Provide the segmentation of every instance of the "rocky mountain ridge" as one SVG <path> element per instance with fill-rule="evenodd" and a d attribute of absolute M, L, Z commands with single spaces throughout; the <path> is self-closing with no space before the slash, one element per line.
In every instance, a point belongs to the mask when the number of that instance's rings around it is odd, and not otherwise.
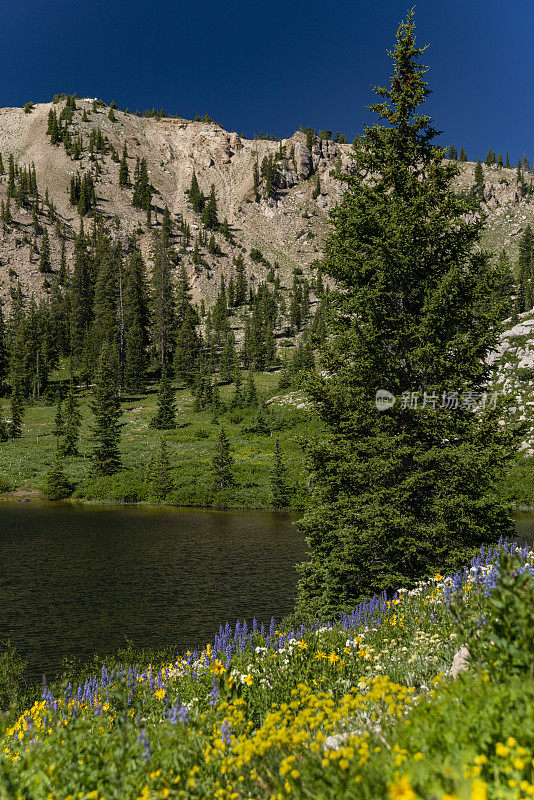
<path fill-rule="evenodd" d="M 69 201 L 69 181 L 74 174 L 94 173 L 99 210 L 112 224 L 116 238 L 125 239 L 135 233 L 150 266 L 152 233 L 147 227 L 144 213 L 131 207 L 132 190 L 119 187 L 118 156 L 126 144 L 131 177 L 137 158 L 146 158 L 150 182 L 154 188 L 155 226 L 166 204 L 175 223 L 187 222 L 191 235 L 189 243 L 177 235 L 176 244 L 191 281 L 194 299 L 213 301 L 222 275 L 231 276 L 233 258 L 242 253 L 251 280 L 263 280 L 271 265 L 278 267 L 282 285 L 289 285 L 294 268 L 307 272 L 321 255 L 322 242 L 329 228 L 328 212 L 340 199 L 344 188 L 330 173 L 336 169 L 351 170 L 351 145 L 315 138 L 313 146 L 308 149 L 306 133 L 300 131 L 281 141 L 247 140 L 213 122 L 168 118 L 148 118 L 114 110 L 114 121 L 109 119 L 109 109 L 88 99 L 78 99 L 69 130 L 71 137 L 81 136 L 83 147 L 79 158 L 72 159 L 61 145 L 52 145 L 46 131 L 49 113 L 53 108 L 59 115 L 65 102 L 36 104 L 28 114 L 22 108 L 0 108 L 0 148 L 6 173 L 9 153 L 20 166 L 34 164 L 40 196 L 47 194 L 66 233 L 66 262 L 72 263 L 74 237 L 80 228 L 80 217 Z M 534 222 L 534 204 L 518 182 L 513 169 L 485 167 L 484 206 L 488 219 L 483 245 L 494 250 L 506 248 L 514 259 L 520 230 L 528 221 Z M 31 211 L 11 204 L 13 225 L 0 236 L 0 296 L 9 306 L 11 289 L 19 280 L 26 295 L 40 295 L 50 279 L 38 272 L 38 239 L 33 235 Z M 186 196 L 194 169 L 201 189 L 207 195 L 214 185 L 220 221 L 226 217 L 232 232 L 232 243 L 214 234 L 223 255 L 211 255 L 205 245 L 200 247 L 204 268 L 192 263 L 194 244 L 202 225 Z M 274 178 L 275 196 L 255 202 L 253 173 L 267 155 L 277 160 Z M 57 268 L 60 248 L 53 221 L 45 213 L 38 223 L 49 230 L 53 269 Z M 88 143 L 92 131 L 100 130 L 107 141 L 107 152 L 91 155 Z M 462 164 L 457 189 L 468 190 L 473 184 L 474 164 Z M 0 200 L 7 201 L 7 174 L 0 177 Z M 263 260 L 250 260 L 250 250 L 260 251 Z"/>
<path fill-rule="evenodd" d="M 52 145 L 47 130 L 50 111 L 61 115 L 66 102 L 36 104 L 28 114 L 21 108 L 0 108 L 0 148 L 5 172 L 0 177 L 0 202 L 7 203 L 9 153 L 20 167 L 34 165 L 40 198 L 47 196 L 53 210 L 43 205 L 36 221 L 41 231 L 47 229 L 50 240 L 52 275 L 39 272 L 39 239 L 31 209 L 11 204 L 12 224 L 0 226 L 0 297 L 8 309 L 12 291 L 19 282 L 26 297 L 38 297 L 49 289 L 61 257 L 61 239 L 57 234 L 58 225 L 64 228 L 66 265 L 72 265 L 74 240 L 82 222 L 76 207 L 70 204 L 69 187 L 72 176 L 90 173 L 94 176 L 98 210 L 107 220 L 114 236 L 125 243 L 129 236 L 136 235 L 150 270 L 152 254 L 152 230 L 160 224 L 163 208 L 168 205 L 175 228 L 174 246 L 188 273 L 194 301 L 214 302 L 222 275 L 228 281 L 234 272 L 233 259 L 243 256 L 248 280 L 259 283 L 274 269 L 282 287 L 290 288 L 295 270 L 307 276 L 314 274 L 314 264 L 321 256 L 322 242 L 329 229 L 328 211 L 342 198 L 343 185 L 333 177 L 333 171 L 352 169 L 351 145 L 313 137 L 312 147 L 307 132 L 299 131 L 282 141 L 248 140 L 211 121 L 142 117 L 107 107 L 88 98 L 78 100 L 68 129 L 72 139 L 81 137 L 82 149 L 74 159 L 61 144 Z M 482 246 L 497 253 L 505 249 L 514 264 L 521 232 L 529 221 L 534 225 L 534 206 L 527 182 L 518 180 L 515 169 L 484 165 L 483 210 L 488 216 Z M 523 378 L 534 365 L 534 327 L 523 314 L 521 334 L 513 326 L 503 334 L 500 349 L 490 359 L 497 364 L 497 382 L 508 391 L 518 391 L 518 416 L 532 415 L 530 383 Z M 194 170 L 202 193 L 207 195 L 214 186 L 220 220 L 227 219 L 231 237 L 214 232 L 218 252 L 210 252 L 199 214 L 193 211 L 187 194 Z M 146 159 L 149 180 L 154 189 L 152 223 L 148 228 L 146 213 L 132 206 L 132 189 L 119 187 L 119 156 L 126 145 L 128 169 L 132 178 L 137 159 Z M 255 197 L 254 172 L 266 157 L 274 160 L 273 197 Z M 469 191 L 474 183 L 474 163 L 462 163 L 455 187 L 461 192 Z M 90 137 L 100 130 L 105 142 L 104 152 L 91 153 Z M 198 236 L 201 264 L 195 263 L 193 255 Z M 189 240 L 181 231 L 186 223 L 190 232 Z M 92 222 L 86 216 L 83 221 L 88 230 Z M 524 446 L 533 449 L 530 439 Z"/>

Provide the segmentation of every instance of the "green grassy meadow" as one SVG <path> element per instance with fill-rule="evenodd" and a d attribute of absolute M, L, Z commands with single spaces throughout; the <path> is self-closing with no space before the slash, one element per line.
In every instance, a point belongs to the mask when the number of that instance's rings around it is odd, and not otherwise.
<path fill-rule="evenodd" d="M 149 425 L 156 408 L 157 385 L 150 387 L 146 394 L 122 397 L 122 439 L 121 450 L 123 469 L 113 477 L 90 478 L 92 444 L 91 437 L 92 414 L 90 410 L 92 390 L 79 390 L 78 399 L 83 420 L 79 443 L 79 455 L 63 459 L 65 472 L 76 486 L 74 497 L 92 500 L 119 502 L 142 502 L 148 500 L 146 478 L 148 464 L 163 434 L 166 441 L 175 488 L 167 500 L 170 504 L 196 506 L 224 506 L 238 508 L 264 508 L 270 505 L 270 474 L 276 437 L 280 440 L 282 454 L 292 491 L 291 507 L 300 508 L 305 504 L 306 490 L 305 456 L 303 444 L 319 430 L 320 423 L 309 410 L 273 404 L 268 406 L 270 433 L 261 434 L 245 430 L 255 417 L 256 409 L 233 409 L 214 415 L 212 411 L 195 412 L 191 390 L 176 386 L 176 429 L 160 432 Z M 56 404 L 42 401 L 26 407 L 21 438 L 0 444 L 0 488 L 30 492 L 42 492 L 46 475 L 55 458 L 56 440 L 53 434 Z M 222 424 L 229 438 L 235 463 L 236 487 L 216 493 L 210 465 Z M 265 372 L 254 375 L 258 392 L 265 401 L 280 394 L 277 389 L 279 374 Z M 221 400 L 226 401 L 234 394 L 234 385 L 219 385 Z M 49 396 L 55 395 L 54 384 L 67 378 L 64 368 L 53 376 Z M 8 416 L 7 401 L 0 402 L 4 416 Z"/>

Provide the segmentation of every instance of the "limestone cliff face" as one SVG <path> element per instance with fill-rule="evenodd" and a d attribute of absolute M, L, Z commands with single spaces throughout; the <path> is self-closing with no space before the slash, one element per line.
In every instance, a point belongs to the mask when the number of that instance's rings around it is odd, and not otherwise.
<path fill-rule="evenodd" d="M 117 160 L 113 160 L 111 147 L 120 155 L 126 143 L 131 177 L 138 157 L 146 159 L 150 181 L 155 188 L 154 203 L 160 213 L 167 204 L 177 225 L 184 220 L 192 230 L 189 246 L 178 235 L 174 243 L 191 278 L 195 299 L 213 300 L 221 275 L 231 276 L 233 257 L 242 254 L 251 280 L 263 280 L 268 268 L 249 259 L 250 249 L 259 249 L 267 262 L 278 265 L 281 280 L 289 285 L 294 267 L 306 270 L 321 254 L 322 241 L 328 226 L 328 211 L 341 196 L 341 187 L 330 175 L 331 169 L 350 165 L 350 146 L 319 140 L 310 153 L 303 132 L 282 141 L 283 157 L 279 157 L 279 142 L 247 140 L 213 122 L 144 118 L 115 110 L 115 123 L 109 120 L 107 107 L 93 111 L 92 100 L 77 100 L 77 110 L 69 129 L 72 137 L 82 136 L 84 147 L 80 158 L 74 161 L 61 145 L 52 145 L 46 133 L 49 110 L 54 109 L 59 114 L 64 104 L 38 104 L 29 115 L 17 108 L 0 109 L 0 149 L 6 170 L 10 152 L 20 166 L 34 164 L 41 196 L 46 191 L 68 233 L 67 260 L 72 262 L 74 237 L 81 223 L 76 210 L 68 201 L 71 175 L 95 170 L 88 146 L 90 131 L 100 129 L 110 144 L 108 154 L 95 154 L 100 168 L 96 181 L 99 210 L 113 223 L 114 236 L 123 241 L 135 231 L 150 267 L 152 234 L 146 227 L 145 214 L 131 207 L 132 190 L 119 188 Z M 38 250 L 31 255 L 33 235 L 31 212 L 11 204 L 13 223 L 0 237 L 0 296 L 9 305 L 10 288 L 20 280 L 26 294 L 42 294 L 45 277 L 38 272 Z M 193 212 L 186 196 L 194 170 L 206 196 L 214 185 L 221 222 L 226 217 L 232 229 L 234 244 L 215 234 L 223 256 L 213 256 L 201 245 L 202 259 L 210 268 L 195 269 L 191 254 L 201 226 L 199 216 Z M 276 198 L 254 202 L 253 169 L 268 155 L 278 155 L 275 180 Z M 55 224 L 43 215 L 39 223 L 49 228 L 53 267 L 59 263 L 60 243 L 55 233 Z M 7 174 L 0 176 L 0 200 L 7 201 Z M 317 172 L 320 176 L 321 195 L 312 198 L 315 182 L 308 179 Z M 84 109 L 89 120 L 81 120 Z"/>
<path fill-rule="evenodd" d="M 96 154 L 100 173 L 95 177 L 99 211 L 111 222 L 115 237 L 123 241 L 135 231 L 150 268 L 152 233 L 146 226 L 145 214 L 131 206 L 132 190 L 119 188 L 117 160 L 113 160 L 111 147 L 120 155 L 126 143 L 131 176 L 138 158 L 146 158 L 150 180 L 155 189 L 154 202 L 160 213 L 167 204 L 177 225 L 183 220 L 189 224 L 192 239 L 188 245 L 177 235 L 174 242 L 191 279 L 195 299 L 214 299 L 221 275 L 231 276 L 233 258 L 242 254 L 251 280 L 263 280 L 268 268 L 250 259 L 250 249 L 259 249 L 267 262 L 278 267 L 282 285 L 290 285 L 294 267 L 306 272 L 321 255 L 322 242 L 329 228 L 328 212 L 342 198 L 343 186 L 330 174 L 338 170 L 352 171 L 351 145 L 317 139 L 311 150 L 306 146 L 306 134 L 299 132 L 281 142 L 282 157 L 279 142 L 247 140 L 213 122 L 145 118 L 115 110 L 115 123 L 109 120 L 107 107 L 93 111 L 92 100 L 79 100 L 70 129 L 71 137 L 82 136 L 83 150 L 80 159 L 72 160 L 61 145 L 52 145 L 46 133 L 50 108 L 60 112 L 64 104 L 38 104 L 29 115 L 19 108 L 0 108 L 0 149 L 6 171 L 9 152 L 21 166 L 34 163 L 40 195 L 47 193 L 68 233 L 66 252 L 68 262 L 72 262 L 74 237 L 80 227 L 80 218 L 68 199 L 71 175 L 96 169 L 88 147 L 90 131 L 100 129 L 110 144 L 107 154 Z M 484 196 L 488 222 L 485 245 L 497 250 L 505 246 L 514 256 L 521 227 L 534 218 L 533 208 L 516 181 L 515 170 L 484 166 L 485 178 Z M 34 236 L 31 211 L 10 205 L 14 223 L 0 234 L 0 297 L 9 305 L 10 289 L 20 280 L 26 294 L 41 295 L 45 278 L 38 270 L 39 236 Z M 209 269 L 193 266 L 192 247 L 201 227 L 199 216 L 192 211 L 186 195 L 194 170 L 205 195 L 215 186 L 220 220 L 227 218 L 233 232 L 233 244 L 215 234 L 223 256 L 211 256 L 206 246 L 201 246 L 202 259 Z M 275 178 L 276 198 L 254 202 L 253 169 L 268 155 L 277 156 Z M 59 264 L 60 243 L 55 232 L 55 222 L 42 213 L 38 222 L 49 230 L 53 267 Z M 473 185 L 473 163 L 464 164 L 456 185 L 461 190 Z M 7 200 L 7 175 L 0 176 L 0 200 Z M 317 184 L 316 175 L 320 182 L 320 193 L 313 197 Z M 81 120 L 84 109 L 89 119 Z"/>

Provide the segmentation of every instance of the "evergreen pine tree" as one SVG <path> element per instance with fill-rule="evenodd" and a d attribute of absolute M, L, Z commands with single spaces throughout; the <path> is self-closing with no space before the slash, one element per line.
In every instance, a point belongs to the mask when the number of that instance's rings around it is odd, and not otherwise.
<path fill-rule="evenodd" d="M 216 450 L 212 462 L 212 470 L 216 489 L 223 490 L 235 485 L 235 479 L 233 474 L 234 462 L 230 447 L 230 443 L 223 427 L 221 427 Z"/>
<path fill-rule="evenodd" d="M 56 501 L 70 497 L 74 488 L 65 473 L 62 465 L 59 447 L 56 450 L 54 462 L 46 474 L 46 479 L 43 492 L 47 500 Z"/>
<path fill-rule="evenodd" d="M 74 392 L 74 387 L 71 379 L 65 403 L 63 431 L 63 438 L 61 442 L 61 452 L 63 456 L 69 456 L 77 454 L 78 441 L 81 424 L 81 414 L 78 405 L 77 399 Z"/>
<path fill-rule="evenodd" d="M 309 447 L 313 499 L 298 528 L 308 537 L 309 559 L 300 568 L 298 611 L 328 618 L 373 593 L 407 587 L 438 570 L 449 572 L 464 564 L 481 545 L 495 541 L 514 530 L 510 513 L 493 490 L 498 473 L 514 458 L 517 430 L 498 428 L 499 409 L 472 410 L 468 397 L 482 392 L 490 372 L 484 360 L 498 339 L 502 306 L 489 256 L 476 250 L 483 221 L 467 222 L 464 218 L 478 208 L 475 200 L 458 196 L 451 187 L 459 167 L 443 160 L 444 150 L 431 143 L 437 133 L 429 117 L 416 112 L 430 92 L 423 78 L 426 68 L 417 63 L 423 51 L 415 45 L 412 11 L 398 29 L 391 88 L 375 89 L 383 100 L 370 108 L 385 122 L 368 128 L 354 150 L 355 170 L 346 176 L 347 192 L 332 216 L 334 228 L 326 243 L 323 268 L 338 284 L 330 338 L 323 350 L 322 365 L 329 378 L 314 375 L 307 386 L 328 432 Z M 398 400 L 385 411 L 376 404 L 377 393 L 388 389 Z M 372 183 L 353 176 L 373 173 Z M 451 408 L 450 397 L 458 399 L 458 407 Z M 422 400 L 416 407 L 412 392 Z"/>
<path fill-rule="evenodd" d="M 195 171 L 193 171 L 190 188 L 188 194 L 193 210 L 198 213 L 201 213 L 204 207 L 205 200 L 204 196 L 200 190 L 198 182 Z"/>
<path fill-rule="evenodd" d="M 238 306 L 245 304 L 247 293 L 247 280 L 246 278 L 244 261 L 241 254 L 234 259 L 235 273 L 235 305 Z"/>
<path fill-rule="evenodd" d="M 258 395 L 254 379 L 254 375 L 253 370 L 249 369 L 247 377 L 247 382 L 245 390 L 244 399 L 245 404 L 247 407 L 251 407 L 255 406 L 258 402 Z"/>
<path fill-rule="evenodd" d="M 162 372 L 159 385 L 157 400 L 157 410 L 151 421 L 151 425 L 157 429 L 164 430 L 172 429 L 176 426 L 175 413 L 175 396 L 174 389 L 165 368 Z"/>
<path fill-rule="evenodd" d="M 245 406 L 244 398 L 242 382 L 241 377 L 241 372 L 239 368 L 236 368 L 233 378 L 235 390 L 231 401 L 229 406 L 236 408 L 241 408 Z"/>
<path fill-rule="evenodd" d="M 144 391 L 146 382 L 147 356 L 146 358 L 145 339 L 142 328 L 139 323 L 136 321 L 126 328 L 125 347 L 124 370 L 124 383 L 125 387 L 132 391 Z"/>
<path fill-rule="evenodd" d="M 460 162 L 467 162 L 467 156 L 466 152 L 462 146 L 460 150 L 459 159 Z"/>
<path fill-rule="evenodd" d="M 158 358 L 159 363 L 162 369 L 171 362 L 174 346 L 175 322 L 176 324 L 174 290 L 171 275 L 171 271 L 173 264 L 173 255 L 170 241 L 163 227 L 161 231 L 154 233 L 153 265 L 152 280 L 152 315 L 151 336 Z"/>
<path fill-rule="evenodd" d="M 456 148 L 453 143 L 451 144 L 448 149 L 448 155 L 449 159 L 453 160 L 457 160 L 458 156 Z"/>
<path fill-rule="evenodd" d="M 275 440 L 274 463 L 270 475 L 271 492 L 272 498 L 272 503 L 275 508 L 286 508 L 289 504 L 289 496 L 290 494 L 287 481 L 287 471 L 283 462 L 282 457 L 279 438 Z"/>
<path fill-rule="evenodd" d="M 224 344 L 221 356 L 220 369 L 220 375 L 222 380 L 226 382 L 231 382 L 236 371 L 238 361 L 237 356 L 235 338 L 233 331 L 230 331 L 227 335 Z"/>
<path fill-rule="evenodd" d="M 80 358 L 84 348 L 84 344 L 88 329 L 92 319 L 93 300 L 94 292 L 93 265 L 82 226 L 74 244 L 74 265 L 69 289 L 71 348 L 76 360 Z"/>
<path fill-rule="evenodd" d="M 210 230 L 217 230 L 219 226 L 215 188 L 213 184 L 212 184 L 209 197 L 202 211 L 202 221 L 206 228 Z"/>
<path fill-rule="evenodd" d="M 124 143 L 122 157 L 120 162 L 119 173 L 119 186 L 124 187 L 130 186 L 130 179 L 128 165 L 127 160 L 128 154 L 127 152 L 126 143 Z"/>
<path fill-rule="evenodd" d="M 8 364 L 9 364 L 7 348 L 7 335 L 2 306 L 2 302 L 0 298 L 0 396 L 4 395 L 4 390 L 8 375 Z"/>
<path fill-rule="evenodd" d="M 507 150 L 506 154 L 506 158 L 505 167 L 507 168 L 511 168 L 510 160 L 509 159 L 509 154 Z"/>
<path fill-rule="evenodd" d="M 121 469 L 121 459 L 119 450 L 121 425 L 119 421 L 122 414 L 116 386 L 116 377 L 117 371 L 113 347 L 109 342 L 104 342 L 101 350 L 94 392 L 94 397 L 91 407 L 94 417 L 94 423 L 92 427 L 92 435 L 95 443 L 92 455 L 92 470 L 95 475 L 113 475 Z"/>
<path fill-rule="evenodd" d="M 50 245 L 49 240 L 47 229 L 45 228 L 41 239 L 40 254 L 39 271 L 42 273 L 49 273 L 51 270 L 50 249 Z"/>
<path fill-rule="evenodd" d="M 195 314 L 188 312 L 184 317 L 178 330 L 174 355 L 174 367 L 176 375 L 187 385 L 191 386 L 194 382 L 198 370 L 198 366 L 201 348 L 201 340 L 196 330 L 197 319 Z"/>
<path fill-rule="evenodd" d="M 67 265 L 66 256 L 66 249 L 65 238 L 61 239 L 60 261 L 60 265 L 58 273 L 58 284 L 64 287 L 67 285 L 68 281 Z"/>
<path fill-rule="evenodd" d="M 149 465 L 148 476 L 148 485 L 149 499 L 154 501 L 163 502 L 167 497 L 174 487 L 173 481 L 170 472 L 170 463 L 165 439 L 161 435 L 158 450 L 151 460 Z"/>

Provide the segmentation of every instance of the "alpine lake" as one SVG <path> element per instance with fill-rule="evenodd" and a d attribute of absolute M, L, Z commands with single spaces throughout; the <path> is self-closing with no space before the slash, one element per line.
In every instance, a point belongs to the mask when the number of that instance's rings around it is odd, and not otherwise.
<path fill-rule="evenodd" d="M 204 646 L 227 621 L 233 626 L 237 619 L 269 624 L 272 616 L 278 621 L 293 608 L 298 576 L 295 566 L 306 557 L 306 544 L 294 523 L 297 517 L 273 513 L 202 510 L 152 507 L 112 507 L 88 505 L 0 502 L 0 651 L 8 640 L 28 662 L 28 676 L 33 680 L 60 674 L 67 660 L 88 661 L 96 654 L 107 655 L 125 646 L 128 639 L 135 647 L 156 650 L 172 646 L 177 653 Z M 517 515 L 516 526 L 517 540 L 534 544 L 534 512 Z"/>

